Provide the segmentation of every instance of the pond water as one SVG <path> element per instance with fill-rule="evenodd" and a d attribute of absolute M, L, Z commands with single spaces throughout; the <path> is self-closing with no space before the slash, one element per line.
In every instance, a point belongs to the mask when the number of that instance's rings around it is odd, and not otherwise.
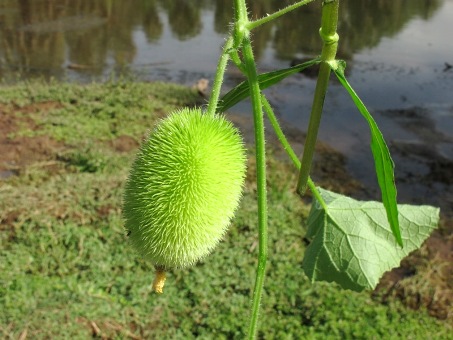
<path fill-rule="evenodd" d="M 6 82 L 35 77 L 54 78 L 78 82 L 107 79 L 114 72 L 131 74 L 142 81 L 165 80 L 191 85 L 201 78 L 212 80 L 221 46 L 224 41 L 232 14 L 232 0 L 2 0 L 0 4 L 0 78 Z M 453 0 L 342 0 L 339 27 L 340 41 L 339 56 L 348 62 L 348 79 L 373 114 L 390 146 L 397 166 L 396 172 L 401 201 L 438 204 L 450 210 L 453 205 L 452 182 L 453 160 L 453 43 L 451 39 L 453 10 Z M 321 43 L 318 33 L 320 18 L 320 0 L 256 30 L 253 39 L 261 72 L 287 67 L 294 61 L 316 55 L 320 51 Z M 371 155 L 368 145 L 369 138 L 368 127 L 342 88 L 333 81 L 328 94 L 319 138 L 347 157 L 347 169 L 362 182 L 376 188 Z M 304 132 L 308 124 L 315 79 L 299 74 L 266 91 L 281 121 Z M 257 18 L 292 2 L 279 0 L 250 1 L 249 9 Z M 232 66 L 227 73 L 225 91 L 243 79 Z M 237 104 L 231 111 L 243 115 L 250 115 L 249 103 Z M 377 196 L 377 190 L 371 194 Z"/>

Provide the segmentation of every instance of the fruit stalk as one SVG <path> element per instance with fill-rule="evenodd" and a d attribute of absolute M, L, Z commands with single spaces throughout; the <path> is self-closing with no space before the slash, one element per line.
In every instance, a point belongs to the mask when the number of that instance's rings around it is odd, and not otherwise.
<path fill-rule="evenodd" d="M 156 271 L 154 280 L 152 288 L 156 293 L 161 294 L 163 293 L 163 290 L 166 279 L 166 272 L 163 267 L 156 266 Z"/>

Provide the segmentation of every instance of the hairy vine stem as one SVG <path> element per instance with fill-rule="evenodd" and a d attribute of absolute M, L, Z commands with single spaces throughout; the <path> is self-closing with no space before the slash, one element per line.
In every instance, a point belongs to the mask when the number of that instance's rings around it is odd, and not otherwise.
<path fill-rule="evenodd" d="M 258 264 L 252 301 L 252 308 L 248 334 L 248 339 L 255 339 L 258 327 L 258 320 L 260 305 L 264 283 L 265 272 L 266 268 L 268 248 L 267 201 L 266 178 L 266 166 L 265 147 L 264 124 L 261 95 L 254 56 L 250 38 L 250 33 L 247 25 L 249 22 L 245 0 L 235 0 L 235 26 L 234 31 L 235 39 L 234 44 L 236 48 L 242 47 L 244 69 L 248 79 L 252 104 L 254 121 L 256 161 L 257 191 L 258 211 L 259 247 Z"/>
<path fill-rule="evenodd" d="M 224 74 L 226 69 L 229 58 L 229 51 L 233 45 L 233 38 L 231 37 L 227 39 L 227 40 L 223 48 L 221 56 L 220 56 L 216 71 L 215 77 L 211 94 L 208 105 L 207 112 L 208 115 L 214 115 L 216 111 L 219 99 L 221 87 L 224 78 Z"/>

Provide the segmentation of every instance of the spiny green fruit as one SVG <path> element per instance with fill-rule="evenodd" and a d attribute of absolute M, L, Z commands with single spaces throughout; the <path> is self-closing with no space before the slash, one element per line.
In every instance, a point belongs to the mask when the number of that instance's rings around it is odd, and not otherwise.
<path fill-rule="evenodd" d="M 159 123 L 148 139 L 142 146 L 134 162 L 125 188 L 124 209 L 125 225 L 132 243 L 144 257 L 148 259 L 158 268 L 182 268 L 193 264 L 211 252 L 224 234 L 237 207 L 241 196 L 246 168 L 246 154 L 242 139 L 237 129 L 221 115 L 204 115 L 200 109 L 186 108 L 170 115 Z"/>

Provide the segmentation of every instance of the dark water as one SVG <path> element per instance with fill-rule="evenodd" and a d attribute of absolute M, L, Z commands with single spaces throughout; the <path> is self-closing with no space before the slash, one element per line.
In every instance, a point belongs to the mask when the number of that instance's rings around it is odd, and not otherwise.
<path fill-rule="evenodd" d="M 10 82 L 21 78 L 42 77 L 81 82 L 106 79 L 113 73 L 125 72 L 143 80 L 168 80 L 190 85 L 203 76 L 211 80 L 232 14 L 232 0 L 1 0 L 0 8 L 0 78 Z M 452 36 L 453 0 L 342 0 L 339 27 L 340 40 L 339 57 L 347 60 L 349 80 L 374 115 L 391 147 L 397 166 L 397 176 L 401 200 L 413 202 L 428 202 L 445 205 L 449 209 L 453 204 L 452 186 L 453 168 L 453 70 L 453 43 Z M 320 0 L 256 30 L 253 39 L 261 72 L 289 66 L 293 60 L 318 54 L 322 45 L 318 34 L 320 18 Z M 372 161 L 368 145 L 368 128 L 343 89 L 333 82 L 326 100 L 324 117 L 321 125 L 320 138 L 348 157 L 348 169 L 364 183 L 375 186 Z M 281 120 L 304 131 L 307 126 L 315 80 L 302 75 L 296 75 L 266 92 Z M 258 18 L 292 2 L 279 0 L 250 0 L 249 10 Z M 236 70 L 229 68 L 225 84 L 227 90 L 242 79 Z M 232 109 L 235 113 L 250 114 L 248 103 L 242 103 Z"/>

